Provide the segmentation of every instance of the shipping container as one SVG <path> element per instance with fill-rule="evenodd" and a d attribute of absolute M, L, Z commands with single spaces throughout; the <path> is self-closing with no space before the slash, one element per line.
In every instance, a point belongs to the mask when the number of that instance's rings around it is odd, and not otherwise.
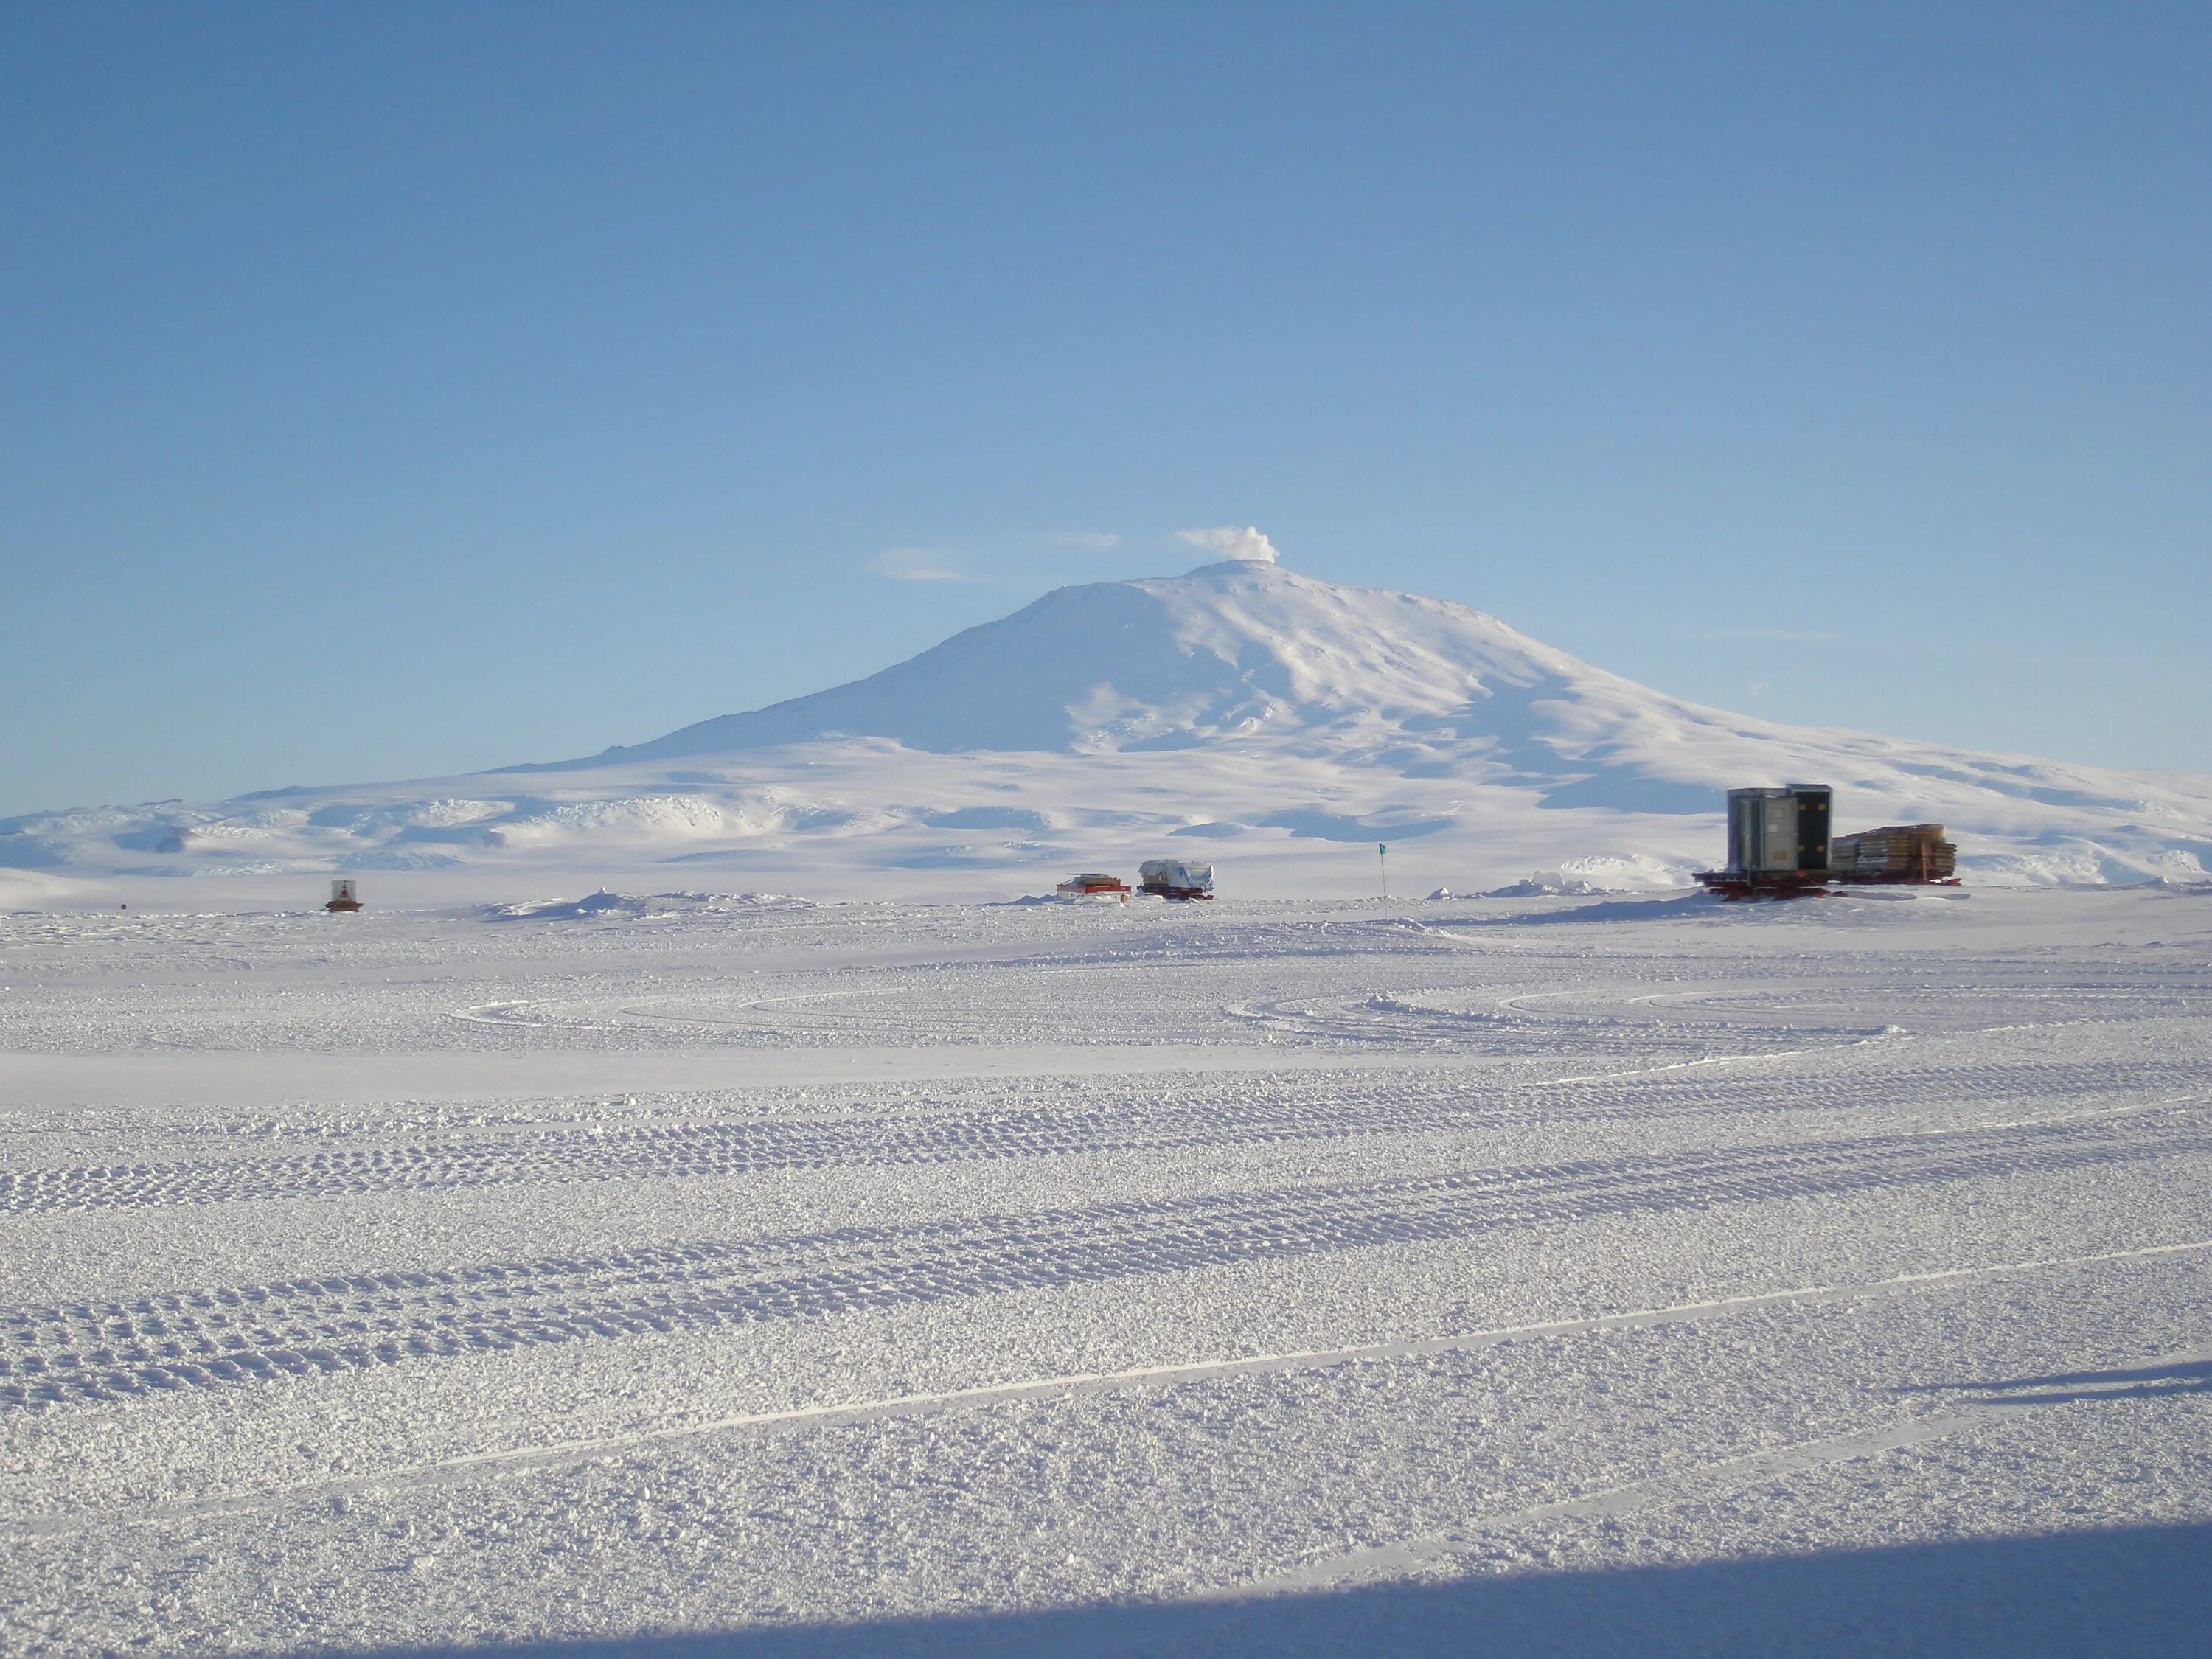
<path fill-rule="evenodd" d="M 1778 787 L 1733 789 L 1728 792 L 1728 872 L 1747 876 L 1790 873 L 1820 875 L 1828 870 L 1832 790 L 1829 786 L 1798 783 Z"/>

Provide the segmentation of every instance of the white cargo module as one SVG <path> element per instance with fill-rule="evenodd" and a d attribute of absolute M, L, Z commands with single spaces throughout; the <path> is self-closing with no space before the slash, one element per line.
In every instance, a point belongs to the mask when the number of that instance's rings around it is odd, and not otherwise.
<path fill-rule="evenodd" d="M 1139 890 L 1144 893 L 1182 900 L 1203 900 L 1213 897 L 1213 877 L 1212 865 L 1163 859 L 1145 861 L 1139 867 Z"/>

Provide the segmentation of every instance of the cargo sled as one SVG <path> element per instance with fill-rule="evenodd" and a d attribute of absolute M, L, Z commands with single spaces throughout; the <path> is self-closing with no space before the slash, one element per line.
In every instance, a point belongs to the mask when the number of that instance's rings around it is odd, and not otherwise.
<path fill-rule="evenodd" d="M 1956 845 L 1946 839 L 1942 823 L 1892 825 L 1838 837 L 1830 835 L 1832 792 L 1825 786 L 1795 784 L 1778 788 L 1736 789 L 1728 792 L 1728 864 L 1724 869 L 1694 872 L 1697 881 L 1731 900 L 1821 896 L 1833 884 L 1956 884 Z"/>
<path fill-rule="evenodd" d="M 1145 861 L 1139 869 L 1139 890 L 1142 893 L 1179 901 L 1210 901 L 1214 897 L 1212 866 L 1209 864 L 1196 864 L 1182 860 L 1161 859 Z"/>
<path fill-rule="evenodd" d="M 1070 900 L 1091 899 L 1127 902 L 1131 889 L 1117 877 L 1102 872 L 1078 872 L 1059 884 L 1054 891 L 1058 896 Z"/>

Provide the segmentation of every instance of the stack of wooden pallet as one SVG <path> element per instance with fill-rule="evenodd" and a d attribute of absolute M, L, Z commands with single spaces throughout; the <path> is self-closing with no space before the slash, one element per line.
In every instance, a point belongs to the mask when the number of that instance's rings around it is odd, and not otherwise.
<path fill-rule="evenodd" d="M 1832 839 L 1830 852 L 1830 877 L 1838 881 L 1902 883 L 1948 881 L 1955 878 L 1957 848 L 1944 837 L 1944 826 L 1939 823 L 1887 826 Z"/>

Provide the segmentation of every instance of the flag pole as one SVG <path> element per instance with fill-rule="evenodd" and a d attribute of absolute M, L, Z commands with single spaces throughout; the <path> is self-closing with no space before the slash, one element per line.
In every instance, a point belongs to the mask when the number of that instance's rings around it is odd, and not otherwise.
<path fill-rule="evenodd" d="M 1382 896 L 1386 899 L 1389 896 L 1388 887 L 1387 867 L 1387 843 L 1377 842 L 1378 861 L 1381 869 L 1382 886 Z"/>

